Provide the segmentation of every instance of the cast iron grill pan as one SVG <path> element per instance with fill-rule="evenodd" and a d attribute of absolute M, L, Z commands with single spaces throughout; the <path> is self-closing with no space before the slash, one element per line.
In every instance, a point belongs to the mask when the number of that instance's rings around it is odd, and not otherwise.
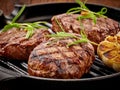
<path fill-rule="evenodd" d="M 25 61 L 20 61 L 10 60 L 0 57 L 0 81 L 1 81 L 3 85 L 1 86 L 10 85 L 6 84 L 5 83 L 5 82 L 10 83 L 10 81 L 12 81 L 15 83 L 9 86 L 11 87 L 15 84 L 16 80 L 17 82 L 21 81 L 25 84 L 26 83 L 32 85 L 40 85 L 39 89 L 40 88 L 53 87 L 60 87 L 58 88 L 65 87 L 73 87 L 82 88 L 88 86 L 88 87 L 92 86 L 97 87 L 100 83 L 102 86 L 106 86 L 107 85 L 102 82 L 106 83 L 114 85 L 117 85 L 115 84 L 116 83 L 112 84 L 114 80 L 114 82 L 120 81 L 120 73 L 118 72 L 116 72 L 112 69 L 111 69 L 104 65 L 97 55 L 96 54 L 95 60 L 92 66 L 91 66 L 90 70 L 87 74 L 83 75 L 83 77 L 79 79 L 54 79 L 38 77 L 33 76 L 29 76 L 28 72 L 27 71 L 27 62 Z M 51 29 L 51 22 L 50 20 L 53 15 L 61 14 L 66 12 L 69 8 L 75 7 L 78 5 L 74 3 L 50 3 L 48 4 L 43 4 L 31 5 L 27 6 L 25 10 L 21 16 L 17 21 L 18 22 L 28 22 L 41 21 L 43 20 L 49 22 L 44 25 Z M 120 9 L 106 6 L 93 4 L 87 4 L 87 6 L 91 9 L 89 10 L 98 11 L 103 7 L 107 7 L 108 9 L 108 11 L 106 15 L 111 18 L 120 22 Z M 13 11 L 10 16 L 6 17 L 7 20 L 11 20 L 17 13 L 20 10 L 21 6 L 22 5 L 15 5 L 15 9 Z"/>

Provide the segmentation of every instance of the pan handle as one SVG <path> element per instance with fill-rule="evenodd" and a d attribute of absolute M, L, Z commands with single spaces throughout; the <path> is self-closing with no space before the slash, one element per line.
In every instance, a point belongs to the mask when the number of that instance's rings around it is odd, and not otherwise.
<path fill-rule="evenodd" d="M 0 83 L 2 81 L 11 79 L 21 77 L 22 75 L 18 73 L 11 70 L 5 68 L 1 66 L 0 67 Z"/>

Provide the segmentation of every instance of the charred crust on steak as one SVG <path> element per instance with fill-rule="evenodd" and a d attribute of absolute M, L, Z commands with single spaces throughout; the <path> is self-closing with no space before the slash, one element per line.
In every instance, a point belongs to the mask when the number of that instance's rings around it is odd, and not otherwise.
<path fill-rule="evenodd" d="M 43 42 L 49 38 L 44 35 L 47 35 L 49 34 L 49 31 L 46 29 L 41 29 L 35 30 L 35 31 L 32 37 L 28 39 L 26 38 L 25 37 L 25 36 L 27 32 L 23 30 L 19 30 L 16 28 L 12 28 L 12 29 L 5 32 L 0 33 L 0 56 L 11 59 L 22 60 L 28 60 L 29 55 L 34 48 L 39 44 L 42 42 Z"/>
<path fill-rule="evenodd" d="M 81 44 L 70 46 L 69 49 L 66 45 L 70 42 L 74 41 L 74 39 L 70 38 L 64 38 L 55 42 L 51 44 L 48 44 L 48 42 L 50 42 L 55 38 L 51 38 L 47 41 L 42 43 L 35 48 L 34 49 L 31 53 L 29 57 L 28 64 L 28 71 L 30 75 L 42 77 L 51 78 L 67 78 L 65 79 L 72 78 L 81 78 L 83 75 L 84 74 L 88 72 L 93 62 L 95 57 L 94 54 L 94 50 L 93 46 L 89 43 L 79 43 Z"/>

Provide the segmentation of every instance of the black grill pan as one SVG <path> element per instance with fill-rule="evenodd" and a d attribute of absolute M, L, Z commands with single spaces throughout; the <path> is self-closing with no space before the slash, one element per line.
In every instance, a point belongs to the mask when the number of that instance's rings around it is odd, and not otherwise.
<path fill-rule="evenodd" d="M 0 58 L 0 90 L 11 90 L 21 88 L 21 89 L 25 89 L 25 87 L 37 89 L 68 89 L 66 88 L 75 89 L 88 89 L 86 88 L 91 89 L 109 88 L 116 88 L 118 87 L 117 82 L 120 83 L 120 72 L 116 72 L 113 70 L 105 66 L 102 62 L 96 54 L 96 56 L 95 60 L 90 70 L 90 72 L 89 72 L 81 78 L 79 79 L 54 79 L 38 77 L 33 76 L 29 76 L 27 72 L 27 62 L 15 61 L 9 60 L 4 58 Z M 45 24 L 45 25 L 50 28 L 51 26 L 51 17 L 58 14 L 64 13 L 70 8 L 78 6 L 77 4 L 73 3 L 47 3 L 49 4 L 44 4 L 28 5 L 23 13 L 17 21 L 18 22 L 27 22 L 42 21 L 46 21 L 49 23 Z M 119 22 L 120 22 L 120 9 L 101 5 L 91 4 L 87 3 L 88 8 L 93 11 L 97 11 L 101 10 L 102 7 L 107 7 L 108 9 L 107 16 Z M 15 9 L 13 11 L 10 16 L 6 17 L 7 22 L 8 21 L 12 19 L 15 16 L 22 6 L 20 5 L 15 5 Z"/>

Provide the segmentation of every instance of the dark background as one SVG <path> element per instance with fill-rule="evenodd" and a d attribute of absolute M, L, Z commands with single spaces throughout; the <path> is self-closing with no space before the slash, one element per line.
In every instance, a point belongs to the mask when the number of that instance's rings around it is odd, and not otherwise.
<path fill-rule="evenodd" d="M 2 9 L 3 10 L 5 15 L 9 15 L 12 11 L 14 8 L 14 4 L 28 4 L 26 5 L 33 4 L 47 3 L 56 2 L 73 2 L 76 0 L 0 0 L 0 9 Z M 120 0 L 87 0 L 88 3 L 92 3 L 101 4 L 114 7 L 120 8 Z M 84 1 L 86 0 L 82 0 L 80 1 Z"/>

